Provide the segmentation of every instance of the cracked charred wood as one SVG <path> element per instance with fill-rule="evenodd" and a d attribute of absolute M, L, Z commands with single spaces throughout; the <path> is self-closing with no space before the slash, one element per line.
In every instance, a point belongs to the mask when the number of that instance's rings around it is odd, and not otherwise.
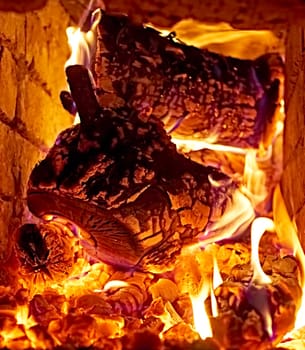
<path fill-rule="evenodd" d="M 251 282 L 245 282 L 244 276 L 247 268 L 250 274 L 250 266 L 238 266 L 242 271 L 241 275 L 236 273 L 237 266 L 234 267 L 235 273 L 230 276 L 228 280 L 218 287 L 215 291 L 218 307 L 219 317 L 211 319 L 214 337 L 218 340 L 223 347 L 231 349 L 268 349 L 273 345 L 277 344 L 286 333 L 293 329 L 297 310 L 300 306 L 302 294 L 302 291 L 298 281 L 299 275 L 298 263 L 293 256 L 287 256 L 283 258 L 272 257 L 273 261 L 272 265 L 267 264 L 267 270 L 272 281 L 270 284 L 259 285 Z"/>
<path fill-rule="evenodd" d="M 186 153 L 188 157 L 194 161 L 200 164 L 212 166 L 216 168 L 220 171 L 231 177 L 233 177 L 237 180 L 240 180 L 244 173 L 245 158 L 244 154 L 233 153 L 227 152 L 218 152 L 213 150 L 207 149 L 203 149 L 196 151 L 191 151 Z"/>
<path fill-rule="evenodd" d="M 205 167 L 192 161 L 179 153 L 164 130 L 161 121 L 153 115 L 138 112 L 127 106 L 115 108 L 98 107 L 92 102 L 93 109 L 84 110 L 81 105 L 93 97 L 92 86 L 82 86 L 86 94 L 89 90 L 89 99 L 79 98 L 83 90 L 71 86 L 72 96 L 81 114 L 81 123 L 62 132 L 44 160 L 36 165 L 30 177 L 28 188 L 28 204 L 31 211 L 39 217 L 48 214 L 62 216 L 73 222 L 81 228 L 80 240 L 83 246 L 90 255 L 109 264 L 127 268 L 135 268 L 158 272 L 171 269 L 183 246 L 195 243 L 205 234 L 205 239 L 215 234 L 215 240 L 220 239 L 221 227 L 214 231 L 214 225 L 233 204 L 236 193 L 242 196 L 235 183 L 228 177 L 212 167 Z M 87 70 L 79 65 L 67 70 L 69 83 L 74 85 L 75 77 L 79 74 L 79 81 L 90 81 Z"/>
<path fill-rule="evenodd" d="M 255 60 L 243 60 L 225 56 L 184 44 L 177 39 L 173 33 L 165 37 L 152 28 L 133 23 L 127 16 L 103 13 L 99 27 L 98 41 L 94 72 L 100 105 L 107 106 L 127 105 L 139 111 L 147 110 L 163 121 L 168 132 L 176 138 L 205 140 L 209 142 L 242 147 L 257 147 L 261 141 L 266 145 L 270 143 L 270 129 L 274 129 L 279 99 L 279 87 L 283 72 L 283 66 L 280 56 L 276 54 L 267 54 Z"/>

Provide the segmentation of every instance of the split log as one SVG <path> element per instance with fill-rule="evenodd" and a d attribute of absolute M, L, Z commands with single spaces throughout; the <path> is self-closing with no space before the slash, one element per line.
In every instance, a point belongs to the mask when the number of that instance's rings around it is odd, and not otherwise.
<path fill-rule="evenodd" d="M 137 24 L 127 17 L 103 13 L 99 27 L 98 44 L 94 69 L 97 92 L 100 104 L 105 107 L 121 105 L 126 105 L 140 112 L 145 109 L 163 121 L 167 130 L 175 138 L 186 140 L 204 140 L 208 142 L 240 147 L 257 147 L 261 142 L 266 146 L 271 142 L 270 133 L 274 129 L 279 98 L 279 90 L 283 67 L 280 56 L 273 54 L 269 54 L 252 61 L 236 59 L 186 45 L 175 39 L 173 34 L 163 38 L 157 30 Z"/>

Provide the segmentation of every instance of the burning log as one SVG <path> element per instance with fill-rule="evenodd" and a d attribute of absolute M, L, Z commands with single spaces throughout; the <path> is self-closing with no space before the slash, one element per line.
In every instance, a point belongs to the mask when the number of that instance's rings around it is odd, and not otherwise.
<path fill-rule="evenodd" d="M 159 119 L 145 111 L 137 112 L 129 107 L 103 108 L 96 101 L 87 70 L 80 66 L 72 66 L 67 69 L 68 79 L 73 97 L 80 113 L 81 124 L 66 130 L 60 134 L 56 142 L 45 159 L 35 167 L 30 177 L 28 195 L 28 204 L 31 211 L 36 215 L 41 217 L 47 214 L 61 215 L 81 227 L 81 241 L 86 250 L 91 256 L 116 266 L 138 268 L 155 272 L 171 270 L 183 246 L 198 242 L 203 233 L 208 231 L 218 239 L 223 239 L 219 236 L 223 229 L 219 221 L 222 216 L 235 205 L 236 196 L 248 201 L 239 191 L 235 183 L 225 175 L 213 168 L 200 165 L 179 154 L 163 128 Z M 253 215 L 251 209 L 241 220 L 241 225 L 249 222 Z M 228 225 L 225 229 L 227 235 L 239 231 L 235 225 L 231 233 Z M 217 221 L 217 228 L 214 233 L 214 225 Z"/>
<path fill-rule="evenodd" d="M 183 44 L 172 33 L 166 37 L 161 36 L 159 32 L 151 28 L 133 23 L 128 17 L 103 13 L 99 27 L 98 44 L 94 72 L 100 104 L 106 106 L 127 105 L 139 111 L 147 110 L 163 121 L 166 128 L 174 138 L 186 140 L 204 140 L 211 143 L 218 143 L 240 147 L 257 147 L 261 141 L 267 146 L 270 142 L 270 129 L 274 129 L 276 118 L 275 116 L 279 100 L 279 78 L 282 79 L 283 65 L 279 56 L 275 54 L 263 56 L 254 61 L 231 58 Z"/>

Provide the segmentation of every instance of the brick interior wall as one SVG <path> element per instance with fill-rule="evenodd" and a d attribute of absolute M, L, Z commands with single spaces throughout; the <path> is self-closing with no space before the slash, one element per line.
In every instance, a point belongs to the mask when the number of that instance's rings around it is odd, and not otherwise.
<path fill-rule="evenodd" d="M 13 12 L 0 12 L 0 163 L 2 167 L 0 178 L 0 258 L 6 255 L 12 233 L 25 217 L 25 195 L 27 179 L 34 164 L 41 158 L 47 149 L 53 142 L 59 131 L 71 125 L 72 120 L 70 115 L 60 106 L 59 93 L 65 86 L 64 63 L 69 55 L 69 50 L 66 39 L 65 29 L 69 23 L 69 16 L 59 2 L 50 0 L 45 7 L 37 11 L 17 14 Z"/>

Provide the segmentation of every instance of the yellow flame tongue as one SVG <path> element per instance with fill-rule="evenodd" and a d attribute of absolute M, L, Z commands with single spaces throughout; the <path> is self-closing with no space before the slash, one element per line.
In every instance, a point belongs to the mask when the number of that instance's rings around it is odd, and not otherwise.
<path fill-rule="evenodd" d="M 209 337 L 212 337 L 212 330 L 207 312 L 206 311 L 205 305 L 204 303 L 207 298 L 209 294 L 209 283 L 204 283 L 202 288 L 200 292 L 196 295 L 190 295 L 191 301 L 192 302 L 193 316 L 194 327 L 202 339 L 205 339 Z"/>
<path fill-rule="evenodd" d="M 211 285 L 210 291 L 211 303 L 211 309 L 213 317 L 217 317 L 219 313 L 218 312 L 218 307 L 216 298 L 214 292 L 215 289 L 223 283 L 223 280 L 220 273 L 217 261 L 215 254 L 213 254 L 213 282 Z"/>
<path fill-rule="evenodd" d="M 262 236 L 266 230 L 270 231 L 274 231 L 275 228 L 272 220 L 268 218 L 263 217 L 259 217 L 253 221 L 251 228 L 251 264 L 253 271 L 253 276 L 247 291 L 247 297 L 249 304 L 253 306 L 261 315 L 263 319 L 264 327 L 269 337 L 272 338 L 273 334 L 272 319 L 270 311 L 269 303 L 268 292 L 264 285 L 271 283 L 272 281 L 270 277 L 264 273 L 259 260 L 259 243 Z"/>
<path fill-rule="evenodd" d="M 299 329 L 305 326 L 305 255 L 298 237 L 296 226 L 291 220 L 288 213 L 279 185 L 275 189 L 273 200 L 273 209 L 276 231 L 281 243 L 291 250 L 299 261 L 301 273 L 301 285 L 303 293 L 300 309 L 298 311 L 296 318 L 295 325 L 295 329 Z"/>
<path fill-rule="evenodd" d="M 268 218 L 263 217 L 259 217 L 253 221 L 251 228 L 251 264 L 253 271 L 253 275 L 251 283 L 262 284 L 267 284 L 272 282 L 269 276 L 265 274 L 261 266 L 259 259 L 259 243 L 262 236 L 266 230 L 270 231 L 274 231 L 275 228 L 272 220 Z"/>
<path fill-rule="evenodd" d="M 65 68 L 69 66 L 78 64 L 83 65 L 89 69 L 91 64 L 91 58 L 95 50 L 96 44 L 96 30 L 101 18 L 101 11 L 98 9 L 93 12 L 91 19 L 92 24 L 90 30 L 86 32 L 81 31 L 81 28 L 72 26 L 67 28 L 66 33 L 68 38 L 68 42 L 71 49 L 71 55 L 65 64 Z"/>
<path fill-rule="evenodd" d="M 165 36 L 172 32 L 176 33 L 177 37 L 186 44 L 209 49 L 216 52 L 230 56 L 246 59 L 253 59 L 270 51 L 270 48 L 276 52 L 284 53 L 284 40 L 281 40 L 276 34 L 271 31 L 263 30 L 240 30 L 233 28 L 230 24 L 222 22 L 214 23 L 212 24 L 200 22 L 192 19 L 184 19 L 175 24 L 172 28 L 166 28 L 157 27 L 149 23 L 146 25 L 158 29 Z"/>

